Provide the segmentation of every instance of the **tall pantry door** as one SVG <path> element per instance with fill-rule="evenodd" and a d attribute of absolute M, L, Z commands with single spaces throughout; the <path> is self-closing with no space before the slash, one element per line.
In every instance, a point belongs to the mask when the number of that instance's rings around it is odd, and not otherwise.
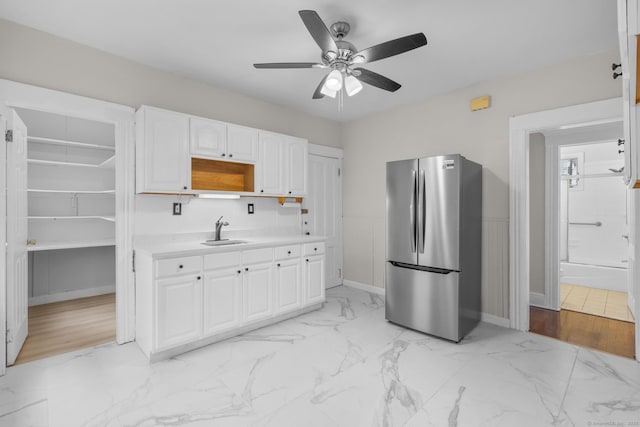
<path fill-rule="evenodd" d="M 316 235 L 327 236 L 325 258 L 325 287 L 330 288 L 342 284 L 342 251 L 342 191 L 341 160 L 337 158 L 326 157 L 317 155 L 309 155 L 309 177 L 308 196 L 303 200 L 304 206 L 310 212 L 303 216 L 304 232 Z"/>
<path fill-rule="evenodd" d="M 7 332 L 6 365 L 13 365 L 25 341 L 28 331 L 28 268 L 27 245 L 27 128 L 15 111 L 11 110 L 8 114 L 8 129 L 12 131 L 12 141 L 7 143 L 6 172 L 7 200 L 7 212 L 6 295 Z"/>

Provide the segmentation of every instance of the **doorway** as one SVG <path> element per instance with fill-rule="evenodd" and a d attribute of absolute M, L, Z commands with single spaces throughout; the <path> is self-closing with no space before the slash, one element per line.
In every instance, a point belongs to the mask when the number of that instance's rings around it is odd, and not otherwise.
<path fill-rule="evenodd" d="M 0 282 L 0 376 L 18 354 L 28 329 L 28 308 L 30 297 L 32 303 L 60 303 L 60 295 L 55 296 L 39 294 L 40 299 L 34 301 L 35 290 L 29 290 L 29 257 L 35 252 L 51 251 L 46 258 L 35 263 L 42 267 L 48 264 L 59 271 L 65 259 L 99 280 L 94 280 L 93 293 L 75 289 L 55 293 L 75 298 L 103 294 L 115 284 L 116 295 L 111 294 L 111 300 L 115 299 L 115 341 L 120 344 L 134 340 L 135 327 L 132 236 L 134 180 L 134 110 L 129 107 L 4 80 L 0 80 L 0 127 L 8 132 L 5 138 L 9 140 L 13 131 L 13 142 L 7 144 L 7 150 L 0 151 L 2 164 L 13 166 L 24 163 L 24 173 L 14 173 L 24 177 L 23 186 L 4 181 L 8 196 L 3 210 L 8 214 L 0 217 L 0 227 L 7 230 L 6 239 L 7 243 Z M 111 129 L 111 148 L 92 147 L 90 141 L 80 145 L 50 141 L 27 142 L 28 130 L 16 111 L 29 110 L 75 120 L 74 124 L 69 126 L 82 134 L 84 124 L 95 122 Z M 56 165 L 55 162 L 86 163 L 92 160 L 97 163 L 90 166 L 73 165 L 77 168 L 111 169 L 112 179 L 110 188 L 94 186 L 99 180 L 83 179 L 75 172 L 61 173 L 51 171 L 51 179 L 33 176 L 30 185 L 26 167 L 37 164 L 41 169 L 58 166 L 61 170 L 72 165 Z M 82 257 L 93 250 L 106 252 L 93 258 L 111 258 L 114 266 L 110 274 L 116 278 L 107 281 L 102 273 L 87 266 Z M 84 247 L 46 247 L 47 242 L 73 241 L 80 242 L 79 236 L 90 236 L 94 244 Z M 28 144 L 33 144 L 36 155 L 28 164 Z M 103 151 L 112 153 L 103 157 L 89 154 L 89 151 Z M 51 285 L 62 272 L 55 271 L 48 276 Z M 73 256 L 63 256 L 62 251 L 77 251 Z M 103 223 L 94 227 L 87 225 L 88 220 Z M 28 250 L 28 246 L 38 246 L 42 251 Z M 46 225 L 47 221 L 60 222 L 54 227 Z M 38 230 L 35 238 L 29 238 L 28 233 Z M 12 221 L 25 225 L 21 228 L 12 226 Z M 7 167 L 7 179 L 15 172 Z M 83 222 L 68 228 L 68 222 Z M 55 181 L 64 188 L 51 187 Z M 25 203 L 15 203 L 20 196 Z M 16 261 L 24 258 L 25 262 L 19 265 Z M 30 215 L 33 227 L 28 227 Z M 95 246 L 96 241 L 101 241 L 102 246 Z M 110 211 L 105 211 L 105 206 L 111 206 Z M 32 199 L 30 212 L 28 198 Z M 86 189 L 79 188 L 84 184 L 88 185 Z"/>
<path fill-rule="evenodd" d="M 26 162 L 27 226 L 26 224 L 28 307 L 28 335 L 14 363 L 18 364 L 115 340 L 115 128 L 113 124 L 67 116 L 25 108 L 15 108 L 15 112 L 27 129 Z M 13 363 L 13 357 L 8 357 L 7 364 Z M 12 186 L 19 187 L 21 183 L 15 182 Z"/>
<path fill-rule="evenodd" d="M 533 311 L 530 307 L 530 297 L 535 285 L 531 281 L 532 272 L 531 249 L 534 233 L 540 236 L 542 230 L 535 228 L 531 220 L 531 206 L 536 203 L 532 199 L 530 173 L 531 147 L 530 138 L 533 134 L 620 122 L 622 117 L 622 101 L 617 99 L 602 101 L 528 114 L 512 118 L 510 122 L 510 214 L 511 218 L 510 231 L 510 326 L 523 331 L 529 330 L 530 321 Z M 546 243 L 547 255 L 544 260 L 546 264 L 544 282 L 544 306 L 554 309 L 560 309 L 560 292 L 551 292 L 554 278 L 559 282 L 559 245 L 550 245 Z M 631 250 L 628 257 L 629 273 L 629 306 L 632 312 L 636 309 L 638 286 L 633 279 L 636 261 L 635 250 Z M 637 197 L 634 192 L 629 192 L 629 248 L 635 248 L 635 224 L 637 213 Z M 559 242 L 560 227 L 553 221 L 545 221 L 545 235 L 555 235 Z M 637 325 L 631 325 L 630 334 L 633 349 L 632 356 L 637 357 Z M 560 189 L 555 190 L 546 186 L 545 197 L 559 197 Z M 628 148 L 625 152 L 626 159 L 625 164 L 629 164 L 631 154 Z M 531 330 L 536 323 L 532 317 Z M 560 168 L 560 162 L 558 157 L 555 163 Z M 548 319 L 547 324 L 554 323 Z"/>

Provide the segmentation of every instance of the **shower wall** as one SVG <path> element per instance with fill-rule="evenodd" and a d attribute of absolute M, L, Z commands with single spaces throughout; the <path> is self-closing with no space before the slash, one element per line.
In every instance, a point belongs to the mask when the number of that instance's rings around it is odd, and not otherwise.
<path fill-rule="evenodd" d="M 623 164 L 623 157 L 618 152 L 617 141 L 609 141 L 594 144 L 576 145 L 562 147 L 560 153 L 562 161 L 561 194 L 561 222 L 560 226 L 561 236 L 560 252 L 561 260 L 560 282 L 616 290 L 626 291 L 626 272 L 628 252 L 626 215 L 627 191 L 619 172 Z"/>

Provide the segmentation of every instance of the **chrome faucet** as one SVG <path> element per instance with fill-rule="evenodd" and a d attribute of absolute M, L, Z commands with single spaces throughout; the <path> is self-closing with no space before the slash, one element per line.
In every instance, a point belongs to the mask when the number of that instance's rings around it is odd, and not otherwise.
<path fill-rule="evenodd" d="M 221 228 L 224 226 L 228 226 L 229 224 L 227 221 L 223 222 L 221 221 L 223 217 L 222 215 L 216 222 L 215 225 L 215 233 L 214 240 L 216 241 L 220 241 L 221 239 L 220 235 L 221 233 Z"/>

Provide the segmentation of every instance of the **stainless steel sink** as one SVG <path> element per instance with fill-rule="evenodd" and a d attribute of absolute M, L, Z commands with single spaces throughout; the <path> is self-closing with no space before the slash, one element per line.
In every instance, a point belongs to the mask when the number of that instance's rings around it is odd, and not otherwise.
<path fill-rule="evenodd" d="M 208 240 L 202 243 L 203 245 L 212 246 L 222 246 L 231 245 L 244 244 L 249 242 L 241 240 L 235 240 L 223 239 L 221 240 Z"/>

